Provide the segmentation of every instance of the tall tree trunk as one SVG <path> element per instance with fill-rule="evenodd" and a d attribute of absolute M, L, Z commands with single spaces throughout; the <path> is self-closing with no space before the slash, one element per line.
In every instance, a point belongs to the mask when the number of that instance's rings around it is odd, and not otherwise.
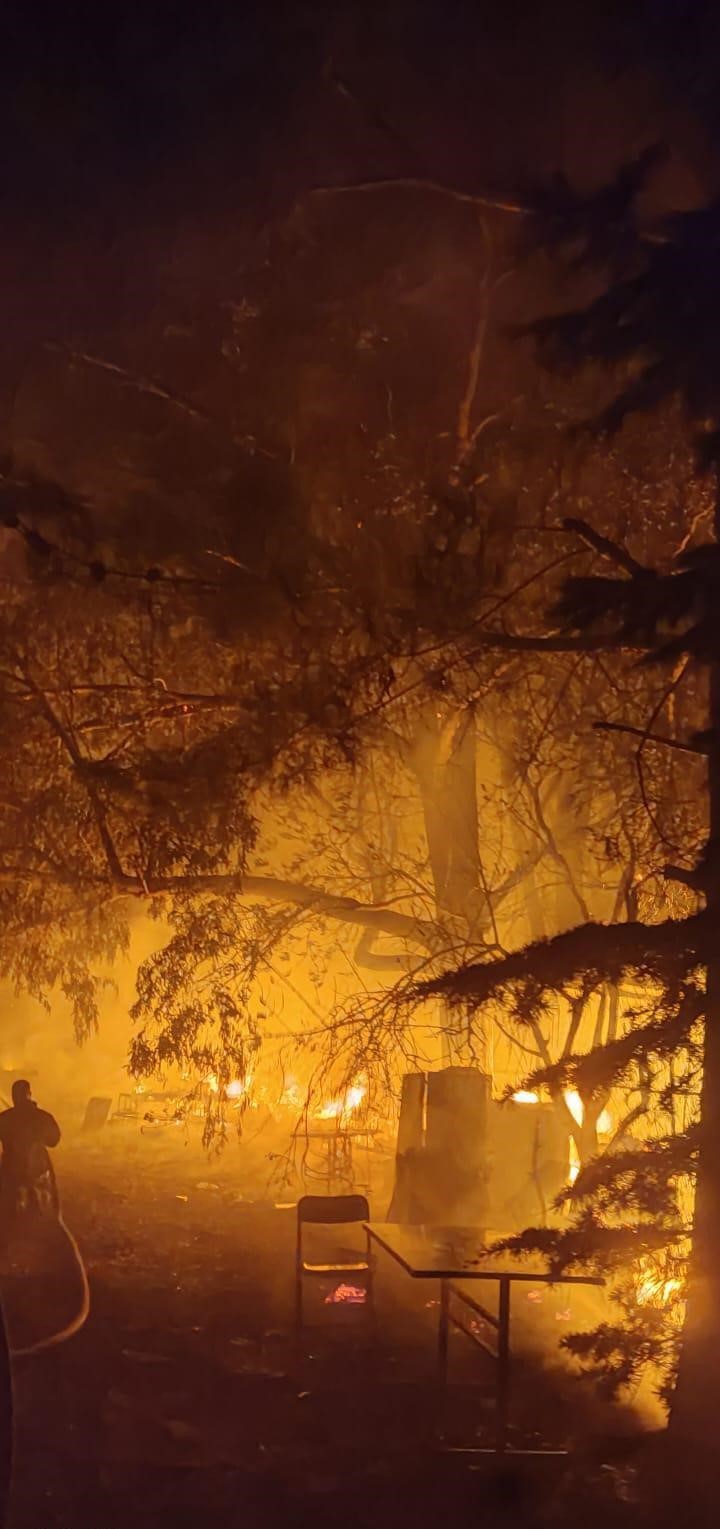
<path fill-rule="evenodd" d="M 448 949 L 453 951 L 453 960 L 478 937 L 487 910 L 483 891 L 478 838 L 478 818 L 476 737 L 474 719 L 470 711 L 443 714 L 440 707 L 428 707 L 418 725 L 411 756 L 422 804 L 435 898 L 438 924 L 445 933 Z M 468 1060 L 468 1020 L 456 1005 L 448 1009 L 443 1022 L 443 1060 L 447 1065 Z M 481 1034 L 476 1059 L 486 1071 L 488 1053 Z"/>
<path fill-rule="evenodd" d="M 717 861 L 720 842 L 720 658 L 712 665 L 710 679 L 709 852 L 710 876 L 706 900 L 718 926 L 717 953 L 708 965 L 703 1077 L 701 1095 L 700 1144 L 686 1315 L 677 1383 L 671 1411 L 671 1430 L 685 1444 L 706 1445 L 716 1451 L 720 1413 L 720 868 Z"/>

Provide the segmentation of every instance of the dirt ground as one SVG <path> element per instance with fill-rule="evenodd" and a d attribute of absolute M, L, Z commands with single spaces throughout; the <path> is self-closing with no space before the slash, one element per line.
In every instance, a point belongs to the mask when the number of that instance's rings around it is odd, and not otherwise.
<path fill-rule="evenodd" d="M 269 1185 L 268 1154 L 232 1144 L 220 1163 L 209 1162 L 199 1147 L 108 1128 L 96 1137 L 68 1142 L 57 1156 L 64 1217 L 81 1247 L 91 1286 L 91 1314 L 80 1332 L 56 1348 L 15 1360 L 15 1461 L 8 1529 L 104 1529 L 208 1523 L 323 1525 L 439 1525 L 451 1506 L 454 1525 L 561 1522 L 567 1504 L 590 1492 L 618 1524 L 634 1511 L 621 1482 L 627 1444 L 619 1445 L 620 1465 L 609 1463 L 608 1437 L 626 1433 L 626 1422 L 598 1406 L 585 1384 L 551 1367 L 560 1333 L 593 1317 L 588 1293 L 529 1292 L 515 1314 L 514 1404 L 517 1441 L 537 1447 L 572 1445 L 570 1463 L 550 1457 L 508 1469 L 487 1458 L 442 1452 L 437 1446 L 438 1402 L 433 1370 L 438 1296 L 436 1285 L 413 1282 L 381 1255 L 377 1272 L 377 1325 L 372 1333 L 364 1306 L 329 1301 L 339 1281 L 318 1282 L 308 1303 L 308 1329 L 299 1347 L 293 1342 L 293 1189 Z M 444 1420 L 446 1439 L 459 1445 L 491 1442 L 492 1416 L 489 1361 L 459 1334 L 452 1345 L 453 1392 Z M 49 1305 L 67 1322 L 80 1296 L 76 1274 L 68 1264 L 49 1296 L 41 1272 L 5 1299 L 14 1343 L 47 1332 Z M 381 1220 L 387 1208 L 387 1183 L 381 1172 L 372 1212 Z"/>

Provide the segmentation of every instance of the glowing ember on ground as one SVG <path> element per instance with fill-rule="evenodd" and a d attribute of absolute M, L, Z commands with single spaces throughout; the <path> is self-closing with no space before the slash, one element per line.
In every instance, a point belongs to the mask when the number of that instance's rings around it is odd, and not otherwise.
<path fill-rule="evenodd" d="M 535 1104 L 539 1102 L 539 1095 L 533 1091 L 523 1090 L 519 1090 L 512 1095 L 512 1101 L 520 1103 Z"/>
<path fill-rule="evenodd" d="M 365 1288 L 341 1283 L 329 1294 L 325 1298 L 324 1304 L 365 1304 L 367 1293 Z"/>

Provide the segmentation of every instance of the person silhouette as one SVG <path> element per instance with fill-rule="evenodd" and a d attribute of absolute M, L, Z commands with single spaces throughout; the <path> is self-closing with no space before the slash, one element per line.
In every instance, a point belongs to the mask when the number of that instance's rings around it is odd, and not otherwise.
<path fill-rule="evenodd" d="M 31 1084 L 26 1080 L 16 1080 L 12 1086 L 12 1107 L 0 1113 L 0 1144 L 3 1150 L 0 1165 L 0 1234 L 6 1234 L 19 1211 L 51 1209 L 57 1215 L 58 1205 L 56 1181 L 48 1150 L 57 1146 L 61 1135 L 60 1129 L 52 1114 L 38 1107 L 32 1097 Z"/>

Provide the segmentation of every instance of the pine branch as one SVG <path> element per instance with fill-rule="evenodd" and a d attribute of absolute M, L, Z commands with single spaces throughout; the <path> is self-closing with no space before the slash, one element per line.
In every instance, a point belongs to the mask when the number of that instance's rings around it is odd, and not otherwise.
<path fill-rule="evenodd" d="M 597 1045 L 583 1055 L 572 1055 L 533 1071 L 522 1084 L 531 1089 L 543 1085 L 555 1093 L 569 1086 L 576 1087 L 583 1098 L 589 1099 L 600 1093 L 605 1093 L 626 1079 L 632 1068 L 643 1066 L 651 1056 L 660 1060 L 671 1058 L 680 1048 L 690 1045 L 694 1026 L 704 1017 L 706 998 L 702 991 L 691 987 L 679 994 L 676 1001 L 665 1001 L 662 1017 L 631 1029 L 624 1035 Z"/>
<path fill-rule="evenodd" d="M 587 980 L 598 986 L 605 981 L 618 982 L 631 971 L 662 982 L 683 980 L 706 962 L 713 945 L 713 923 L 704 911 L 684 920 L 668 920 L 652 925 L 636 921 L 606 925 L 588 922 L 553 938 L 533 944 L 498 961 L 468 964 L 417 986 L 416 996 L 420 999 L 441 995 L 453 1002 L 469 1002 L 477 1006 L 512 988 L 518 988 L 518 1018 L 535 1011 L 548 993 L 562 991 L 571 981 Z"/>

